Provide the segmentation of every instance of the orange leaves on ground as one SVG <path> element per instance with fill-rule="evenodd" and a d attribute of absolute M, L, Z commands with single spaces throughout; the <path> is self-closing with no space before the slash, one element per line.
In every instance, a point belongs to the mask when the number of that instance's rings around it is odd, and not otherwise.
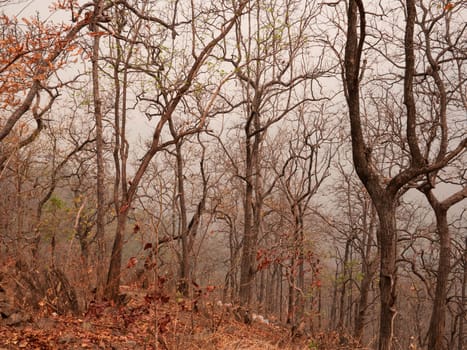
<path fill-rule="evenodd" d="M 188 298 L 181 302 L 168 296 L 163 286 L 164 281 L 160 280 L 157 287 L 151 290 L 144 290 L 122 286 L 121 290 L 126 296 L 126 304 L 117 306 L 109 302 L 92 302 L 86 314 L 81 318 L 64 315 L 50 314 L 36 314 L 29 323 L 19 327 L 6 327 L 0 324 L 0 348 L 17 349 L 48 349 L 52 350 L 65 349 L 182 349 L 256 349 L 287 350 L 309 348 L 311 339 L 302 338 L 290 339 L 290 329 L 278 324 L 254 322 L 248 325 L 238 320 L 237 312 L 238 308 L 234 305 L 217 305 L 210 296 L 197 299 L 199 310 L 189 306 L 197 301 Z M 339 349 L 339 342 L 338 334 L 318 333 L 313 341 L 322 349 Z M 198 288 L 208 291 L 212 286 Z"/>

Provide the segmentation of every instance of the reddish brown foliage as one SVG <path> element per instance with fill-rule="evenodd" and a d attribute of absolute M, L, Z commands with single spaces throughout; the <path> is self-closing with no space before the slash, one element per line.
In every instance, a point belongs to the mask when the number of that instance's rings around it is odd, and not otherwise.
<path fill-rule="evenodd" d="M 36 18 L 24 18 L 19 20 L 15 17 L 11 18 L 3 14 L 0 18 L 0 25 L 2 29 L 0 35 L 0 104 L 1 108 L 16 106 L 21 103 L 21 94 L 28 90 L 34 81 L 44 81 L 53 73 L 73 61 L 70 55 L 77 55 L 82 52 L 75 43 L 70 42 L 66 35 L 71 29 L 71 25 L 59 24 L 51 24 Z M 56 58 L 59 51 L 61 56 Z"/>

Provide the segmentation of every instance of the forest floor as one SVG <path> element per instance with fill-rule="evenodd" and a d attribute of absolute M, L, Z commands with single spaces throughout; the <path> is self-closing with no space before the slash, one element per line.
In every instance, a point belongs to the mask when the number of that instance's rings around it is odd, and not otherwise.
<path fill-rule="evenodd" d="M 30 314 L 30 319 L 13 326 L 0 325 L 0 350 L 13 349 L 112 349 L 116 350 L 137 349 L 187 350 L 194 349 L 255 349 L 259 350 L 276 349 L 310 349 L 314 350 L 355 349 L 348 344 L 345 346 L 339 345 L 339 336 L 335 334 L 320 334 L 313 338 L 305 335 L 292 339 L 290 328 L 261 319 L 257 319 L 248 324 L 238 319 L 238 315 L 229 306 L 218 303 L 187 301 L 181 298 L 173 298 L 158 294 L 127 293 L 127 299 L 124 306 L 117 307 L 108 303 L 94 304 L 83 317 L 59 315 L 46 310 Z"/>

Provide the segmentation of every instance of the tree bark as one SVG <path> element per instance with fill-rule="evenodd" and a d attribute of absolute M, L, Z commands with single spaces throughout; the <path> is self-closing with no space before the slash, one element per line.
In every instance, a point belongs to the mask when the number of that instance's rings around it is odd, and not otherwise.
<path fill-rule="evenodd" d="M 176 151 L 176 166 L 177 188 L 178 188 L 177 195 L 180 213 L 180 223 L 179 232 L 181 236 L 182 252 L 180 267 L 180 278 L 178 286 L 178 290 L 183 296 L 187 297 L 190 295 L 191 285 L 191 269 L 190 260 L 191 248 L 187 219 L 187 210 L 185 197 L 184 180 L 184 170 L 182 152 L 182 140 L 178 140 L 175 145 Z M 171 130 L 173 130 L 173 136 L 176 137 L 176 133 L 171 125 Z M 168 122 L 172 124 L 171 121 Z"/>
<path fill-rule="evenodd" d="M 467 315 L 466 309 L 467 301 L 467 243 L 467 238 L 466 236 L 465 241 L 463 259 L 463 264 L 464 272 L 463 270 L 462 288 L 461 295 L 460 312 L 461 310 L 459 323 L 458 344 L 458 350 L 462 350 L 466 342 L 464 341 L 465 337 L 464 332 L 465 319 Z"/>
<path fill-rule="evenodd" d="M 291 262 L 291 268 L 289 272 L 289 276 L 288 283 L 289 283 L 288 290 L 288 308 L 287 319 L 286 323 L 295 326 L 296 322 L 296 286 L 295 288 L 296 282 L 296 271 L 295 273 L 296 267 L 296 261 L 295 257 L 292 257 Z"/>
<path fill-rule="evenodd" d="M 96 128 L 96 151 L 97 173 L 97 181 L 96 185 L 97 201 L 96 236 L 97 248 L 97 262 L 96 266 L 97 284 L 97 296 L 99 300 L 104 296 L 105 280 L 105 210 L 105 185 L 104 180 L 105 178 L 104 149 L 102 102 L 100 94 L 99 75 L 99 58 L 100 36 L 94 36 L 92 51 L 92 83 L 93 91 L 94 113 Z M 94 20 L 91 25 L 91 31 L 97 31 L 97 20 L 100 16 L 102 11 L 102 0 L 94 0 Z"/>
<path fill-rule="evenodd" d="M 124 235 L 127 220 L 127 216 L 128 206 L 121 208 L 117 218 L 117 226 L 113 245 L 111 258 L 109 268 L 105 290 L 105 295 L 109 300 L 113 300 L 116 303 L 119 299 L 119 294 L 120 280 L 122 260 L 123 238 L 123 233 Z"/>
<path fill-rule="evenodd" d="M 362 342 L 364 326 L 365 326 L 366 310 L 368 305 L 368 301 L 369 291 L 373 277 L 373 274 L 369 275 L 364 275 L 360 287 L 360 295 L 355 322 L 354 331 L 354 336 L 357 341 Z"/>
<path fill-rule="evenodd" d="M 247 150 L 246 179 L 247 177 L 244 206 L 244 229 L 243 236 L 242 253 L 240 269 L 240 285 L 239 296 L 241 305 L 246 306 L 250 305 L 252 294 L 252 286 L 255 272 L 253 264 L 254 250 L 256 239 L 255 240 L 256 234 L 253 225 L 253 217 L 252 213 L 253 199 L 253 187 L 251 183 L 251 175 L 253 172 L 250 164 L 251 162 L 251 156 Z"/>
<path fill-rule="evenodd" d="M 378 231 L 380 259 L 380 283 L 379 281 L 381 303 L 380 320 L 379 350 L 388 350 L 392 349 L 393 332 L 394 326 L 394 321 L 396 314 L 396 288 L 397 276 L 396 265 L 397 237 L 396 233 L 395 204 L 393 198 L 386 198 L 389 196 L 383 196 L 380 203 L 375 203 L 377 208 L 380 226 Z"/>
<path fill-rule="evenodd" d="M 355 339 L 359 341 L 360 345 L 362 343 L 363 333 L 366 317 L 366 313 L 368 306 L 368 300 L 371 286 L 374 276 L 376 272 L 376 261 L 372 260 L 370 255 L 371 249 L 371 234 L 372 228 L 370 227 L 368 234 L 366 245 L 366 257 L 362 263 L 364 264 L 362 271 L 363 277 L 360 286 L 360 296 L 357 308 L 354 329 L 354 335 Z"/>
<path fill-rule="evenodd" d="M 342 262 L 342 285 L 340 290 L 339 305 L 339 315 L 337 327 L 338 331 L 343 331 L 344 329 L 345 306 L 345 297 L 347 293 L 347 284 L 349 280 L 347 271 L 348 269 L 349 256 L 351 240 L 347 239 L 345 247 L 344 259 Z"/>
<path fill-rule="evenodd" d="M 240 288 L 239 292 L 240 302 L 242 306 L 249 307 L 252 300 L 254 279 L 256 272 L 256 268 L 255 264 L 257 240 L 259 228 L 255 218 L 262 215 L 258 211 L 258 205 L 257 201 L 261 200 L 260 196 L 254 194 L 259 190 L 257 180 L 258 175 L 255 170 L 258 168 L 259 146 L 261 141 L 261 137 L 258 131 L 259 125 L 259 116 L 257 110 L 260 98 L 255 94 L 254 100 L 245 128 L 246 143 L 245 180 L 244 223 L 244 230 L 240 271 Z"/>
<path fill-rule="evenodd" d="M 437 225 L 437 229 L 440 240 L 440 249 L 435 295 L 429 329 L 428 349 L 439 350 L 445 350 L 446 346 L 444 339 L 446 316 L 446 303 L 447 295 L 448 279 L 451 267 L 450 259 L 451 257 L 451 239 L 447 219 L 447 211 L 438 207 L 435 211 Z"/>
<path fill-rule="evenodd" d="M 439 238 L 440 249 L 436 282 L 435 297 L 433 304 L 428 335 L 428 343 L 429 349 L 438 350 L 443 350 L 447 349 L 447 345 L 444 339 L 445 331 L 447 304 L 446 306 L 449 276 L 451 269 L 451 237 L 447 217 L 448 210 L 455 204 L 467 198 L 467 187 L 453 194 L 444 200 L 440 202 L 433 193 L 430 186 L 424 188 L 424 193 L 434 212 L 436 217 L 437 231 Z"/>

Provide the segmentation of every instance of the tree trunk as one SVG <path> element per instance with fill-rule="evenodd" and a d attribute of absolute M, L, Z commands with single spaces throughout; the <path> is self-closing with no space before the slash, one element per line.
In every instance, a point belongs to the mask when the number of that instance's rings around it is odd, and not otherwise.
<path fill-rule="evenodd" d="M 189 233 L 187 219 L 187 211 L 184 186 L 184 169 L 182 151 L 182 141 L 180 140 L 175 143 L 176 151 L 176 169 L 177 185 L 178 189 L 177 193 L 177 197 L 179 205 L 180 215 L 180 225 L 179 229 L 181 237 L 182 251 L 180 266 L 180 279 L 178 285 L 178 290 L 183 296 L 187 297 L 190 295 L 191 285 L 191 275 L 190 254 L 191 252 L 189 239 Z M 177 136 L 172 125 L 172 121 L 169 120 L 173 137 Z"/>
<path fill-rule="evenodd" d="M 467 287 L 467 236 L 465 242 L 463 258 L 463 266 L 464 270 L 463 273 L 462 288 L 461 295 L 460 312 L 461 310 L 459 323 L 458 344 L 458 350 L 464 349 L 465 342 L 464 341 L 465 337 L 464 334 L 464 329 L 465 319 L 467 315 L 466 311 L 467 299 L 467 295 L 466 291 Z"/>
<path fill-rule="evenodd" d="M 330 314 L 329 322 L 328 326 L 328 330 L 335 330 L 337 321 L 337 306 L 335 301 L 337 300 L 338 286 L 338 265 L 336 260 L 336 266 L 334 280 L 333 285 L 333 289 L 331 302 L 331 306 L 329 314 Z"/>
<path fill-rule="evenodd" d="M 360 286 L 360 296 L 356 311 L 354 330 L 354 337 L 361 345 L 362 343 L 363 333 L 368 305 L 368 299 L 371 286 L 376 270 L 376 260 L 373 260 L 372 256 L 372 251 L 373 237 L 375 225 L 375 217 L 374 210 L 371 210 L 371 216 L 369 226 L 367 223 L 367 211 L 365 211 L 363 219 L 363 225 L 366 229 L 366 235 L 364 239 L 364 247 L 362 248 L 365 252 L 362 258 L 362 271 L 363 277 Z"/>
<path fill-rule="evenodd" d="M 256 125 L 259 121 L 258 112 L 252 111 L 247 122 L 245 127 L 246 143 L 245 180 L 246 184 L 245 190 L 244 213 L 244 228 L 243 245 L 240 270 L 240 291 L 239 289 L 240 305 L 249 307 L 252 300 L 253 293 L 253 284 L 256 271 L 255 268 L 256 249 L 258 232 L 259 228 L 255 219 L 260 213 L 255 214 L 254 210 L 255 206 L 255 191 L 257 191 L 257 178 L 260 174 L 254 174 L 257 167 L 259 148 L 260 138 L 259 134 L 254 132 Z M 257 194 L 256 201 L 260 200 Z"/>
<path fill-rule="evenodd" d="M 395 181 L 389 184 L 387 188 L 383 188 L 381 178 L 372 162 L 371 148 L 367 146 L 364 137 L 360 109 L 360 67 L 366 31 L 366 20 L 362 0 L 349 1 L 347 37 L 345 52 L 345 76 L 346 98 L 349 110 L 352 142 L 352 153 L 355 169 L 360 179 L 367 189 L 376 208 L 379 220 L 378 240 L 380 256 L 380 297 L 381 301 L 379 343 L 379 350 L 392 350 L 393 324 L 396 313 L 395 307 L 396 291 L 396 232 L 395 205 L 398 189 L 413 177 L 408 170 Z M 413 125 L 414 109 L 407 112 L 408 126 L 412 152 L 416 147 L 412 129 Z M 415 164 L 420 163 L 420 159 L 416 158 Z M 408 64 L 407 72 L 413 67 Z M 410 94 L 406 92 L 404 96 L 410 97 Z M 413 105 L 407 102 L 408 108 Z M 359 27 L 359 34 L 356 33 Z"/>
<path fill-rule="evenodd" d="M 394 199 L 387 195 L 380 197 L 380 201 L 375 203 L 378 213 L 380 226 L 378 232 L 379 249 L 380 253 L 380 283 L 379 281 L 381 305 L 380 318 L 379 350 L 391 350 L 392 346 L 394 327 L 394 322 L 396 314 L 396 288 L 397 276 L 396 265 L 397 237 L 396 230 L 395 207 Z"/>
<path fill-rule="evenodd" d="M 303 321 L 305 310 L 305 306 L 306 302 L 304 293 L 306 293 L 305 286 L 305 266 L 304 235 L 303 214 L 303 210 L 300 210 L 300 214 L 297 221 L 298 231 L 297 237 L 299 246 L 298 249 L 298 262 L 297 281 L 297 285 L 299 292 L 296 297 L 295 305 L 296 309 L 295 315 L 296 317 L 296 326 Z"/>
<path fill-rule="evenodd" d="M 117 219 L 117 225 L 113 247 L 107 280 L 105 295 L 109 300 L 118 301 L 121 272 L 122 257 L 123 241 L 123 236 L 125 231 L 127 216 L 128 206 L 122 207 Z"/>
<path fill-rule="evenodd" d="M 254 267 L 252 263 L 254 260 L 255 236 L 254 229 L 252 223 L 253 187 L 248 180 L 247 182 L 244 209 L 244 230 L 241 261 L 240 272 L 240 288 L 239 292 L 240 302 L 241 306 L 249 306 L 251 301 L 252 293 L 252 285 L 254 277 Z"/>
<path fill-rule="evenodd" d="M 265 286 L 266 280 L 265 274 L 267 271 L 266 269 L 262 269 L 260 273 L 260 280 L 258 290 L 258 304 L 262 310 L 263 308 L 264 310 L 265 302 L 265 294 L 266 284 Z"/>
<path fill-rule="evenodd" d="M 447 211 L 440 208 L 435 209 L 438 233 L 440 240 L 440 249 L 435 295 L 429 329 L 428 348 L 434 350 L 446 350 L 446 345 L 443 339 L 444 338 L 446 317 L 446 306 L 448 277 L 450 272 L 451 240 L 447 219 Z"/>
<path fill-rule="evenodd" d="M 428 334 L 428 345 L 430 349 L 437 350 L 445 350 L 448 346 L 444 340 L 445 330 L 447 305 L 446 305 L 449 275 L 451 271 L 451 237 L 448 224 L 447 213 L 450 207 L 467 197 L 467 188 L 464 187 L 461 191 L 456 192 L 444 200 L 440 202 L 432 192 L 432 186 L 430 185 L 424 189 L 422 189 L 434 212 L 436 217 L 437 231 L 440 241 L 440 252 L 439 256 L 435 295 Z"/>
<path fill-rule="evenodd" d="M 95 36 L 94 39 L 92 53 L 92 79 L 93 91 L 94 113 L 96 128 L 96 149 L 97 171 L 97 181 L 96 185 L 97 201 L 96 236 L 97 248 L 97 262 L 96 266 L 97 284 L 97 296 L 99 300 L 104 296 L 105 281 L 105 202 L 105 194 L 104 181 L 105 177 L 104 150 L 103 127 L 102 103 L 100 95 L 100 91 L 98 67 L 100 40 L 100 36 Z M 101 0 L 95 0 L 94 3 L 95 8 L 94 13 L 94 21 L 91 26 L 91 31 L 96 31 L 97 27 L 95 22 L 100 15 L 102 6 Z"/>
<path fill-rule="evenodd" d="M 350 251 L 350 247 L 351 241 L 349 238 L 346 242 L 344 257 L 344 261 L 342 263 L 342 284 L 340 293 L 339 306 L 339 317 L 337 327 L 339 331 L 343 331 L 344 327 L 345 307 L 345 297 L 347 293 L 347 289 L 346 288 L 348 280 L 348 263 Z"/>
<path fill-rule="evenodd" d="M 374 274 L 375 273 L 368 268 L 364 270 L 363 278 L 360 287 L 360 296 L 358 304 L 356 317 L 355 321 L 354 334 L 355 339 L 361 343 L 363 336 L 363 332 L 365 324 L 366 315 L 366 311 L 368 307 L 368 298 L 370 289 Z"/>
<path fill-rule="evenodd" d="M 296 290 L 295 283 L 296 285 L 295 267 L 296 263 L 295 258 L 294 256 L 291 260 L 291 267 L 289 273 L 290 275 L 288 281 L 289 284 L 288 289 L 288 308 L 287 319 L 286 323 L 291 325 L 294 326 L 296 321 L 295 312 L 296 307 L 295 303 L 296 299 Z"/>
<path fill-rule="evenodd" d="M 282 303 L 283 297 L 283 285 L 282 281 L 283 275 L 282 266 L 279 266 L 279 272 L 277 278 L 278 278 L 277 283 L 278 292 L 277 295 L 278 297 L 277 302 L 279 305 L 279 320 L 282 321 L 283 319 L 283 301 Z"/>
<path fill-rule="evenodd" d="M 275 290 L 274 285 L 276 268 L 273 264 L 272 268 L 272 272 L 270 268 L 267 271 L 266 286 L 269 288 L 266 288 L 265 293 L 265 310 L 266 314 L 270 314 L 274 312 L 275 312 L 274 307 L 274 302 Z"/>

